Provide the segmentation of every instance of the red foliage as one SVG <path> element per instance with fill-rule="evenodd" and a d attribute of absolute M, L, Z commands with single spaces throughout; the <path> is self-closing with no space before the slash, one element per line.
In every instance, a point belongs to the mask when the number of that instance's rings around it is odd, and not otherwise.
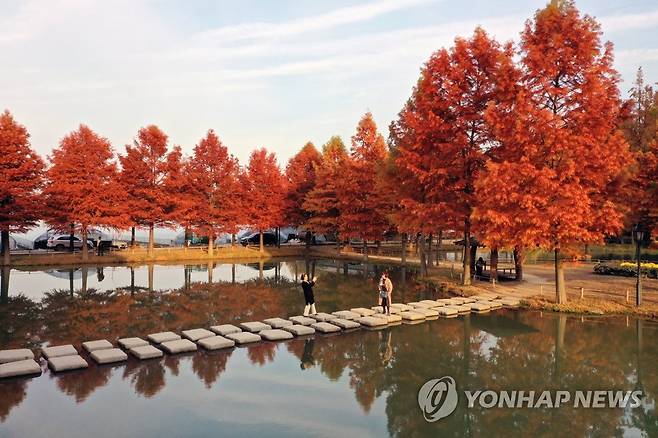
<path fill-rule="evenodd" d="M 285 174 L 287 181 L 287 188 L 284 219 L 286 224 L 297 227 L 301 226 L 309 220 L 312 213 L 305 209 L 303 204 L 308 193 L 315 187 L 316 181 L 316 169 L 322 159 L 320 154 L 312 143 L 308 142 L 304 146 L 288 163 Z"/>
<path fill-rule="evenodd" d="M 265 147 L 252 152 L 249 163 L 243 177 L 245 193 L 244 201 L 246 205 L 245 209 L 246 215 L 245 223 L 260 231 L 264 231 L 270 228 L 283 225 L 284 197 L 286 190 L 286 182 L 278 166 L 275 155 L 266 151 Z"/>

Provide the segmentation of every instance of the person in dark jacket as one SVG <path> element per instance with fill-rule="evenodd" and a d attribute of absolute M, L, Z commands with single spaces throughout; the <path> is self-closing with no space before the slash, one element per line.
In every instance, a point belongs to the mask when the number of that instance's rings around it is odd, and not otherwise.
<path fill-rule="evenodd" d="M 315 276 L 310 282 L 307 274 L 302 274 L 301 278 L 302 280 L 302 288 L 304 293 L 305 301 L 305 306 L 303 315 L 308 317 L 309 313 L 313 315 L 317 313 L 315 306 L 314 299 L 313 287 L 316 283 L 317 279 Z"/>

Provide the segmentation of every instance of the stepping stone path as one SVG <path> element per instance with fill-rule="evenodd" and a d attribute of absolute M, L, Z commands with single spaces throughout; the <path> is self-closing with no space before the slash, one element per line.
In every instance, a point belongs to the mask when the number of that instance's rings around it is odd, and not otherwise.
<path fill-rule="evenodd" d="M 0 364 L 21 361 L 30 359 L 34 359 L 34 353 L 29 349 L 11 349 L 9 350 L 4 350 L 0 351 Z"/>
<path fill-rule="evenodd" d="M 472 312 L 478 313 L 487 312 L 490 310 L 490 306 L 487 304 L 483 302 L 476 302 L 474 303 L 464 304 L 465 306 L 469 306 Z"/>
<path fill-rule="evenodd" d="M 349 320 L 353 320 L 360 317 L 361 315 L 357 313 L 347 310 L 344 310 L 340 311 L 332 312 L 332 316 L 333 315 L 340 319 Z"/>
<path fill-rule="evenodd" d="M 447 306 L 436 308 L 435 309 L 439 315 L 439 316 L 448 317 L 453 317 L 458 315 L 459 311 L 456 307 L 451 305 L 452 306 Z M 468 312 L 472 311 L 471 310 L 469 306 L 468 308 Z"/>
<path fill-rule="evenodd" d="M 327 322 L 318 322 L 311 325 L 312 328 L 321 333 L 333 333 L 341 331 L 341 328 L 335 325 L 331 324 Z"/>
<path fill-rule="evenodd" d="M 271 341 L 276 341 L 292 339 L 294 337 L 292 333 L 285 331 L 281 329 L 270 329 L 268 330 L 264 330 L 258 333 L 264 339 Z"/>
<path fill-rule="evenodd" d="M 232 333 L 238 333 L 242 331 L 240 328 L 230 324 L 225 324 L 221 325 L 211 326 L 210 329 L 212 331 L 218 335 L 225 336 Z"/>
<path fill-rule="evenodd" d="M 376 314 L 383 314 L 384 312 L 383 307 L 381 306 L 375 306 L 370 308 L 376 312 Z M 399 314 L 402 310 L 398 307 L 393 307 L 391 304 L 391 307 L 389 309 L 390 313 L 393 314 Z"/>
<path fill-rule="evenodd" d="M 350 309 L 350 311 L 358 314 L 363 317 L 365 317 L 373 315 L 376 313 L 374 310 L 361 307 L 356 307 L 358 308 L 354 308 Z"/>
<path fill-rule="evenodd" d="M 288 326 L 293 325 L 292 321 L 281 318 L 276 317 L 274 318 L 270 318 L 263 320 L 264 323 L 270 326 L 274 329 L 279 329 Z"/>
<path fill-rule="evenodd" d="M 161 332 L 147 335 L 147 337 L 152 343 L 157 344 L 178 340 L 182 339 L 179 335 L 170 331 L 165 332 Z"/>
<path fill-rule="evenodd" d="M 437 306 L 437 302 L 434 300 L 422 300 L 418 303 L 423 304 L 424 304 L 428 307 L 426 308 L 432 308 Z"/>
<path fill-rule="evenodd" d="M 345 330 L 354 329 L 358 328 L 361 326 L 358 322 L 350 320 L 340 318 L 336 318 L 336 319 L 331 320 L 331 324 L 335 325 Z"/>
<path fill-rule="evenodd" d="M 372 316 L 366 316 L 360 318 L 355 321 L 358 322 L 358 323 L 367 327 L 375 327 L 384 326 L 388 324 L 388 323 L 384 318 Z"/>
<path fill-rule="evenodd" d="M 407 305 L 402 303 L 393 303 L 392 305 L 391 303 L 391 308 L 399 309 L 401 313 L 402 312 L 405 311 L 409 311 L 413 309 L 413 307 Z"/>
<path fill-rule="evenodd" d="M 25 359 L 21 360 L 9 362 L 0 364 L 0 379 L 5 378 L 22 376 L 39 375 L 42 373 L 40 365 L 33 359 Z"/>
<path fill-rule="evenodd" d="M 402 321 L 402 317 L 398 314 L 393 314 L 387 315 L 381 313 L 373 315 L 373 317 L 381 318 L 385 320 L 388 324 L 400 322 Z"/>
<path fill-rule="evenodd" d="M 289 320 L 293 322 L 296 325 L 310 326 L 312 324 L 316 322 L 316 320 L 312 318 L 304 316 L 294 316 L 289 318 Z"/>
<path fill-rule="evenodd" d="M 500 301 L 496 300 L 492 300 L 494 301 L 479 301 L 486 304 L 490 306 L 491 309 L 496 309 L 502 307 L 503 305 Z"/>
<path fill-rule="evenodd" d="M 128 338 L 123 338 L 118 340 L 118 344 L 125 349 L 129 350 L 133 348 L 138 347 L 150 345 L 147 341 L 141 338 L 135 337 L 132 337 Z"/>
<path fill-rule="evenodd" d="M 414 311 L 405 311 L 400 313 L 401 318 L 405 321 L 416 321 L 425 320 L 425 315 L 422 314 Z"/>
<path fill-rule="evenodd" d="M 197 350 L 197 345 L 193 342 L 187 339 L 179 339 L 176 340 L 164 342 L 160 345 L 164 350 L 171 354 L 176 354 L 195 351 Z"/>
<path fill-rule="evenodd" d="M 184 337 L 192 342 L 196 342 L 202 339 L 210 337 L 215 336 L 215 333 L 209 330 L 202 328 L 195 329 L 182 331 L 183 338 Z"/>
<path fill-rule="evenodd" d="M 444 306 L 447 308 L 451 308 L 456 310 L 458 312 L 456 313 L 463 314 L 469 313 L 471 312 L 471 308 L 469 306 L 463 305 L 451 305 L 449 306 Z"/>
<path fill-rule="evenodd" d="M 64 356 L 78 355 L 77 351 L 72 345 L 68 344 L 69 345 L 65 345 L 57 346 L 47 347 L 42 350 L 42 355 L 47 359 Z"/>
<path fill-rule="evenodd" d="M 413 311 L 415 311 L 417 309 L 427 309 L 437 304 L 435 303 L 434 303 L 431 305 L 426 303 L 416 302 L 411 302 L 406 304 L 409 304 L 407 305 L 413 308 L 412 312 Z"/>
<path fill-rule="evenodd" d="M 106 364 L 119 362 L 126 361 L 128 357 L 125 352 L 118 348 L 111 348 L 107 349 L 100 349 L 92 351 L 90 355 L 97 363 L 102 364 Z"/>
<path fill-rule="evenodd" d="M 315 329 L 311 327 L 303 325 L 295 324 L 294 325 L 285 327 L 282 329 L 291 333 L 296 336 L 302 336 L 311 335 L 315 333 Z"/>
<path fill-rule="evenodd" d="M 512 297 L 507 297 L 500 300 L 501 304 L 506 307 L 518 307 L 520 304 L 520 299 Z"/>
<path fill-rule="evenodd" d="M 438 311 L 434 309 L 424 308 L 415 308 L 413 312 L 419 313 L 424 315 L 426 317 L 424 318 L 429 318 L 438 317 L 439 315 Z"/>
<path fill-rule="evenodd" d="M 334 315 L 329 314 L 327 313 L 321 312 L 314 315 L 309 316 L 319 322 L 326 322 L 336 318 L 338 318 Z"/>
<path fill-rule="evenodd" d="M 255 342 L 259 342 L 262 338 L 257 334 L 246 332 L 240 332 L 238 333 L 231 333 L 226 335 L 226 339 L 227 338 L 234 341 L 237 345 L 241 345 Z"/>
<path fill-rule="evenodd" d="M 219 335 L 214 336 L 201 339 L 197 344 L 208 350 L 214 350 L 233 347 L 235 345 L 235 341 L 231 340 Z"/>
<path fill-rule="evenodd" d="M 88 364 L 82 357 L 76 354 L 76 355 L 59 356 L 48 358 L 48 364 L 51 369 L 56 372 L 72 370 L 87 368 Z"/>
<path fill-rule="evenodd" d="M 114 347 L 108 340 L 102 339 L 104 340 L 99 340 L 83 342 L 82 345 L 83 349 L 90 353 L 96 350 L 111 349 Z"/>
<path fill-rule="evenodd" d="M 149 344 L 148 345 L 144 345 L 131 348 L 129 352 L 139 359 L 142 360 L 162 357 L 164 353 L 159 349 Z"/>
<path fill-rule="evenodd" d="M 255 322 L 249 322 L 241 323 L 239 324 L 242 329 L 247 332 L 253 333 L 257 333 L 264 330 L 268 330 L 272 328 L 272 327 L 264 323 L 257 321 Z"/>

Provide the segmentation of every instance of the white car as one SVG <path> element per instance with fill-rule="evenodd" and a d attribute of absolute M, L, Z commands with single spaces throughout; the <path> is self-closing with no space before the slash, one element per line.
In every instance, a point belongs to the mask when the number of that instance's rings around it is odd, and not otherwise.
<path fill-rule="evenodd" d="M 58 251 L 62 251 L 71 248 L 71 239 L 70 235 L 63 235 L 55 235 L 49 238 L 47 241 L 46 247 Z M 73 249 L 82 249 L 82 241 L 78 236 L 73 236 Z M 88 249 L 93 249 L 94 245 L 92 241 L 88 240 L 87 245 Z"/>

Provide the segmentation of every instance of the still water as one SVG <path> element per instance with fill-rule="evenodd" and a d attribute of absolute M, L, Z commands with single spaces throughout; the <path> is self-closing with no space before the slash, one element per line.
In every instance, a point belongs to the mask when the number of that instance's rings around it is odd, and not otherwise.
<path fill-rule="evenodd" d="M 503 310 L 495 313 L 429 321 L 416 325 L 400 325 L 377 331 L 362 330 L 331 336 L 319 335 L 277 343 L 265 343 L 216 352 L 205 352 L 141 362 L 132 359 L 118 366 L 97 366 L 91 361 L 87 370 L 54 375 L 45 368 L 41 377 L 0 382 L 0 437 L 165 436 L 503 436 L 658 436 L 656 397 L 658 390 L 658 323 L 624 318 L 569 317 L 549 313 Z M 148 333 L 299 314 L 304 302 L 296 278 L 307 270 L 317 275 L 316 298 L 319 311 L 332 311 L 359 306 L 370 307 L 376 299 L 376 278 L 383 267 L 304 260 L 248 265 L 110 267 L 43 272 L 11 272 L 9 286 L 0 304 L 0 348 L 33 347 L 102 338 L 114 341 L 122 336 L 144 336 Z M 643 390 L 642 406 L 634 409 L 591 409 L 563 407 L 559 409 L 468 408 L 462 397 L 454 413 L 435 423 L 426 423 L 417 403 L 418 390 L 428 379 L 453 376 L 460 390 Z M 414 285 L 414 272 L 393 270 L 394 300 L 400 302 L 439 297 Z"/>

